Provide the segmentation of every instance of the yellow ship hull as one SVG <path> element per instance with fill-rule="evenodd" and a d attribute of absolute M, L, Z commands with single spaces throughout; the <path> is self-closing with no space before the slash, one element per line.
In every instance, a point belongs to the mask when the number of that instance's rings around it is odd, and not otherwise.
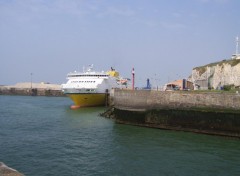
<path fill-rule="evenodd" d="M 98 106 L 102 106 L 106 104 L 106 94 L 102 93 L 104 94 L 89 94 L 85 93 L 83 94 L 68 94 L 68 95 L 72 100 L 77 107 L 87 107 Z"/>

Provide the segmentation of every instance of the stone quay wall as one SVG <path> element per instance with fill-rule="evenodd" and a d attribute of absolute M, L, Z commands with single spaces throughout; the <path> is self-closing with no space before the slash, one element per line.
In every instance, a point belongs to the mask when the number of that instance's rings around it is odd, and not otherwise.
<path fill-rule="evenodd" d="M 121 123 L 136 125 L 157 128 L 190 131 L 200 133 L 212 134 L 229 136 L 240 137 L 240 95 L 235 93 L 215 93 L 211 92 L 205 93 L 201 92 L 179 91 L 166 92 L 160 91 L 132 90 L 125 90 L 115 89 L 110 95 L 113 106 L 112 110 L 105 113 L 104 116 L 112 118 Z"/>
<path fill-rule="evenodd" d="M 226 110 L 233 110 L 240 111 L 240 94 L 232 93 L 228 93 L 220 92 L 222 93 L 206 92 L 182 91 L 158 91 L 136 90 L 125 90 L 115 89 L 113 94 L 112 92 L 114 104 L 116 108 L 127 109 L 158 109 L 191 109 L 200 108 L 215 109 L 219 111 Z"/>

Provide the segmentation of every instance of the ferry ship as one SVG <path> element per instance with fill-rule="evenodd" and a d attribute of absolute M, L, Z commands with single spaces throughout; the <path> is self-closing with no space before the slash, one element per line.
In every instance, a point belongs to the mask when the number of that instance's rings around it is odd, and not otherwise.
<path fill-rule="evenodd" d="M 98 72 L 93 70 L 93 65 L 92 65 L 82 72 L 70 72 L 67 76 L 68 80 L 66 84 L 62 84 L 62 89 L 63 93 L 70 97 L 74 103 L 75 105 L 71 106 L 72 109 L 76 109 L 81 107 L 100 106 L 106 104 L 107 93 L 113 88 L 121 88 L 122 85 L 126 85 L 127 83 L 127 79 L 120 79 L 119 74 L 115 69 L 111 68 L 111 70 L 107 72 L 101 71 L 103 72 Z"/>

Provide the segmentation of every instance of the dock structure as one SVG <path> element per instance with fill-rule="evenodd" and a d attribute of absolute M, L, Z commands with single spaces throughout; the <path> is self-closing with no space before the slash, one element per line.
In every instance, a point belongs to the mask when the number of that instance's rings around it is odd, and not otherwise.
<path fill-rule="evenodd" d="M 137 90 L 124 90 L 116 89 L 110 94 L 113 106 L 112 110 L 105 114 L 105 116 L 115 119 L 117 122 L 127 124 L 149 127 L 156 128 L 178 130 L 209 134 L 222 135 L 227 136 L 240 137 L 240 95 L 235 93 L 222 93 L 185 91 L 159 91 Z"/>

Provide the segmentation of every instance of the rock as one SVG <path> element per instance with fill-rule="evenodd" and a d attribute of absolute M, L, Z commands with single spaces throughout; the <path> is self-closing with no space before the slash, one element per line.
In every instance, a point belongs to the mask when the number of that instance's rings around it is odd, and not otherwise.
<path fill-rule="evenodd" d="M 0 176 L 24 176 L 24 175 L 13 169 L 5 165 L 4 163 L 0 162 Z"/>

